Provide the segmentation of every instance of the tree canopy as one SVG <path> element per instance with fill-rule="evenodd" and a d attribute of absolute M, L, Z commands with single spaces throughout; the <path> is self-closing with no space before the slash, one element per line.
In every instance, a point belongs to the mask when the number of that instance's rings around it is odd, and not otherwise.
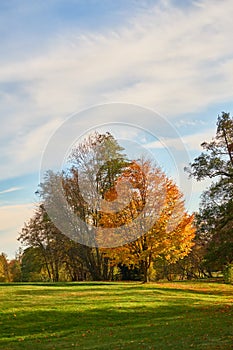
<path fill-rule="evenodd" d="M 24 260 L 26 269 L 28 265 L 36 263 L 47 274 L 48 278 L 57 281 L 66 268 L 73 280 L 79 276 L 84 279 L 89 277 L 94 280 L 108 280 L 114 278 L 114 271 L 119 271 L 119 266 L 125 266 L 128 270 L 137 268 L 144 282 L 149 279 L 149 270 L 158 257 L 172 263 L 183 258 L 189 253 L 193 244 L 194 233 L 193 216 L 188 214 L 185 210 L 182 194 L 174 182 L 165 175 L 158 166 L 145 159 L 137 160 L 129 160 L 124 153 L 123 149 L 110 133 L 102 134 L 94 133 L 82 142 L 74 147 L 69 160 L 71 165 L 68 170 L 58 173 L 48 171 L 38 190 L 41 201 L 34 215 L 24 227 L 19 237 L 20 241 L 30 249 L 25 252 Z M 35 273 L 39 272 L 34 267 Z"/>
<path fill-rule="evenodd" d="M 212 183 L 208 189 L 202 195 L 199 212 L 197 215 L 197 220 L 198 234 L 206 246 L 205 263 L 215 269 L 222 269 L 227 265 L 233 263 L 233 120 L 229 113 L 222 112 L 218 117 L 217 122 L 216 134 L 209 143 L 205 142 L 201 144 L 204 150 L 201 155 L 194 159 L 189 168 L 186 168 L 190 175 L 199 180 L 207 178 L 213 179 Z"/>

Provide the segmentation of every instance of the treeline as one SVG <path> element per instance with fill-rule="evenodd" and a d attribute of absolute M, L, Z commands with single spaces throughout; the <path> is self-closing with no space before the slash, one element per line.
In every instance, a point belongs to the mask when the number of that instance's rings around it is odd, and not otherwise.
<path fill-rule="evenodd" d="M 85 261 L 80 258 L 79 251 L 80 247 L 76 246 L 73 242 L 69 242 L 73 247 L 62 256 L 56 257 L 55 255 L 51 256 L 51 252 L 47 251 L 48 257 L 46 258 L 41 255 L 41 251 L 37 248 L 30 247 L 26 249 L 14 259 L 8 260 L 6 255 L 2 253 L 0 256 L 0 282 L 27 282 L 72 281 L 89 281 L 96 280 L 119 281 L 143 281 L 143 272 L 138 265 L 134 265 L 118 264 L 110 267 L 107 275 L 99 278 L 94 278 L 92 268 L 87 268 Z M 171 281 L 175 279 L 183 280 L 210 277 L 212 276 L 201 262 L 201 256 L 192 250 L 190 254 L 174 263 L 171 263 L 165 259 L 160 257 L 155 258 L 148 272 L 149 280 L 152 281 L 165 280 Z M 64 240 L 68 239 L 64 236 Z M 105 272 L 107 270 L 105 265 Z"/>
<path fill-rule="evenodd" d="M 186 170 L 192 176 L 199 180 L 210 178 L 214 180 L 209 188 L 203 193 L 199 212 L 192 216 L 186 212 L 182 194 L 174 182 L 166 176 L 158 166 L 146 159 L 130 160 L 124 155 L 124 151 L 110 133 L 102 134 L 95 133 L 73 148 L 67 169 L 60 173 L 48 172 L 39 188 L 40 203 L 31 219 L 26 223 L 19 236 L 19 240 L 24 248 L 13 261 L 8 261 L 3 253 L 0 260 L 0 281 L 48 281 L 129 280 L 154 281 L 162 279 L 188 279 L 212 277 L 222 273 L 226 282 L 233 281 L 233 129 L 233 120 L 227 112 L 218 117 L 216 135 L 210 143 L 202 143 L 203 151 Z"/>

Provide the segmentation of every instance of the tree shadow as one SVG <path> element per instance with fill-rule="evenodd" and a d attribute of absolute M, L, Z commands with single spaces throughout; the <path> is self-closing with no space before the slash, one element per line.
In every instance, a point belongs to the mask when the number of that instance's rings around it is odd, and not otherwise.
<path fill-rule="evenodd" d="M 126 286 L 124 291 L 121 284 L 121 294 L 119 299 L 115 289 L 102 293 L 99 283 L 93 283 L 89 291 L 85 289 L 85 293 L 92 293 L 90 298 L 76 298 L 77 284 L 70 284 L 74 287 L 72 291 L 69 286 L 60 284 L 61 289 L 30 290 L 20 291 L 25 294 L 23 299 L 13 313 L 11 307 L 0 316 L 2 345 L 0 345 L 0 349 L 70 349 L 75 344 L 79 344 L 80 349 L 131 349 L 180 349 L 198 348 L 209 349 L 216 349 L 210 337 L 224 343 L 224 349 L 230 349 L 228 342 L 233 339 L 233 330 L 231 326 L 231 318 L 233 307 L 221 311 L 219 305 L 203 302 L 199 297 L 199 292 L 186 290 L 165 288 L 161 289 L 156 287 L 136 285 Z M 49 296 L 58 293 L 55 299 L 48 300 Z M 96 290 L 101 293 L 95 295 Z M 207 345 L 202 347 L 204 341 Z M 160 299 L 159 294 L 164 294 Z M 193 303 L 198 300 L 199 304 Z M 140 293 L 136 294 L 138 288 Z M 23 339 L 22 343 L 19 339 Z"/>

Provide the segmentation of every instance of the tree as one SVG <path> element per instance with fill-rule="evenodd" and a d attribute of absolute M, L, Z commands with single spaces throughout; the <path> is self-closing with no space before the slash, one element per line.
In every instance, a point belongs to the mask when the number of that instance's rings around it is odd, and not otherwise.
<path fill-rule="evenodd" d="M 203 193 L 199 212 L 197 215 L 197 222 L 200 239 L 206 247 L 204 264 L 208 271 L 219 270 L 223 270 L 225 265 L 231 264 L 233 261 L 233 200 L 232 202 L 233 194 L 233 185 L 228 182 L 226 188 L 224 185 L 225 179 L 220 179 L 217 183 L 213 183 L 208 190 Z"/>
<path fill-rule="evenodd" d="M 83 225 L 79 223 L 75 229 L 75 233 L 80 232 L 79 237 L 79 242 L 83 243 L 82 256 L 94 280 L 106 280 L 110 278 L 112 271 L 108 264 L 108 259 L 104 256 L 99 248 L 99 242 L 96 241 L 96 229 L 99 224 L 100 217 L 102 214 L 100 210 L 105 194 L 109 191 L 128 163 L 128 160 L 123 152 L 124 150 L 113 137 L 109 132 L 103 134 L 95 133 L 91 135 L 81 143 L 75 146 L 70 158 L 71 167 L 71 171 L 63 175 L 63 186 L 66 196 L 67 201 L 74 212 L 85 224 Z M 94 228 L 90 231 L 90 226 Z"/>
<path fill-rule="evenodd" d="M 190 251 L 193 245 L 192 241 L 194 236 L 193 216 L 188 215 L 185 211 L 182 195 L 176 185 L 170 180 L 165 175 L 158 167 L 153 167 L 149 161 L 142 160 L 141 164 L 133 161 L 122 175 L 120 180 L 126 179 L 130 181 L 134 189 L 133 196 L 129 205 L 119 212 L 110 215 L 107 213 L 103 214 L 100 221 L 102 227 L 113 228 L 113 236 L 116 229 L 123 226 L 121 233 L 126 238 L 128 243 L 113 249 L 104 250 L 106 255 L 111 259 L 112 264 L 123 264 L 133 268 L 138 267 L 141 272 L 144 283 L 149 280 L 149 272 L 153 262 L 157 257 L 162 257 L 170 263 L 186 256 Z M 123 198 L 123 192 L 119 198 Z"/>
<path fill-rule="evenodd" d="M 88 272 L 93 280 L 109 280 L 113 278 L 114 268 L 119 264 L 131 267 L 143 274 L 144 280 L 148 280 L 148 272 L 155 257 L 162 254 L 170 263 L 186 255 L 192 245 L 192 239 L 194 235 L 193 218 L 185 212 L 182 196 L 177 187 L 158 167 L 152 166 L 151 162 L 145 159 L 129 161 L 113 136 L 108 133 L 102 135 L 95 133 L 74 147 L 70 160 L 70 168 L 62 173 L 47 172 L 38 192 L 42 202 L 29 222 L 25 225 L 19 238 L 27 246 L 38 249 L 50 279 L 57 281 L 60 277 L 61 270 L 66 266 L 72 279 L 77 279 L 81 272 L 82 277 Z"/>
<path fill-rule="evenodd" d="M 193 163 L 190 164 L 190 168 L 186 168 L 190 175 L 196 178 L 198 181 L 207 178 L 214 179 L 210 187 L 203 193 L 200 205 L 200 210 L 197 217 L 199 236 L 206 246 L 205 265 L 213 270 L 224 269 L 224 266 L 233 263 L 233 171 L 233 120 L 229 113 L 222 112 L 222 115 L 218 116 L 216 135 L 210 143 L 204 142 L 201 144 L 204 150 L 199 157 L 195 158 Z"/>
<path fill-rule="evenodd" d="M 21 280 L 21 265 L 19 257 L 16 255 L 15 259 L 10 260 L 8 259 L 6 254 L 5 253 L 1 253 L 0 256 L 0 282 L 20 282 Z"/>
<path fill-rule="evenodd" d="M 103 257 L 96 241 L 95 227 L 97 228 L 100 215 L 99 209 L 103 200 L 104 194 L 110 188 L 121 172 L 127 163 L 126 157 L 123 153 L 123 148 L 119 146 L 116 141 L 110 133 L 102 134 L 94 133 L 82 142 L 74 147 L 70 159 L 70 167 L 66 172 L 56 173 L 49 171 L 45 174 L 44 182 L 40 184 L 38 193 L 42 201 L 47 216 L 37 222 L 33 221 L 31 227 L 27 226 L 29 235 L 33 236 L 34 228 L 38 229 L 37 238 L 41 233 L 50 231 L 53 236 L 55 234 L 59 237 L 58 231 L 63 233 L 70 239 L 79 243 L 78 253 L 81 261 L 89 271 L 94 280 L 108 279 L 109 275 L 108 266 L 106 257 Z M 53 271 L 57 271 L 57 267 L 47 261 L 56 261 L 48 258 L 48 253 L 51 252 L 51 245 L 46 237 L 46 249 L 42 249 L 46 263 L 47 269 L 49 274 L 53 275 Z M 49 216 L 55 223 L 52 227 L 48 220 Z M 53 270 L 51 274 L 50 266 Z"/>
<path fill-rule="evenodd" d="M 44 266 L 47 272 L 49 279 L 55 281 L 59 281 L 59 270 L 62 263 L 62 253 L 63 241 L 64 237 L 56 227 L 51 221 L 46 212 L 43 204 L 40 204 L 35 212 L 34 216 L 24 226 L 18 240 L 25 245 L 30 248 L 34 248 L 33 253 L 36 257 L 36 261 L 42 265 L 37 272 L 39 272 L 42 266 Z M 34 258 L 31 259 L 32 254 L 31 253 L 29 258 L 34 262 Z"/>
<path fill-rule="evenodd" d="M 189 168 L 185 168 L 191 176 L 195 177 L 198 181 L 207 178 L 217 178 L 221 180 L 226 179 L 225 185 L 227 182 L 232 183 L 233 179 L 233 120 L 229 113 L 222 112 L 222 116 L 218 116 L 217 122 L 217 126 L 216 135 L 210 143 L 204 142 L 201 145 L 205 151 L 201 153 L 201 155 L 194 159 L 194 162 L 190 164 Z"/>
<path fill-rule="evenodd" d="M 33 282 L 42 281 L 43 279 L 42 268 L 43 270 L 44 262 L 43 257 L 41 253 L 41 249 L 38 247 L 34 247 L 32 246 L 25 249 L 22 255 L 21 262 L 21 280 L 24 282 Z"/>
<path fill-rule="evenodd" d="M 9 264 L 9 268 L 10 276 L 12 282 L 20 282 L 22 280 L 21 267 L 21 261 L 19 259 L 15 258 L 15 259 L 10 260 Z"/>
<path fill-rule="evenodd" d="M 38 278 L 39 274 L 43 272 L 44 278 L 54 281 L 59 281 L 62 269 L 65 268 L 69 279 L 73 281 L 85 279 L 85 275 L 87 271 L 82 260 L 82 246 L 61 233 L 51 220 L 46 212 L 43 203 L 36 210 L 34 215 L 24 227 L 18 239 L 29 248 L 24 250 L 22 257 L 22 279 L 26 281 Z"/>
<path fill-rule="evenodd" d="M 0 281 L 3 282 L 10 282 L 10 274 L 8 261 L 7 256 L 5 253 L 1 253 L 0 256 Z"/>

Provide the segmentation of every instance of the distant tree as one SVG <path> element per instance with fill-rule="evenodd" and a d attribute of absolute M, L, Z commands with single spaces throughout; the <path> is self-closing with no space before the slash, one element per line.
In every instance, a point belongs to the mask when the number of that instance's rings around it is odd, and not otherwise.
<path fill-rule="evenodd" d="M 42 258 L 41 249 L 37 246 L 32 246 L 25 249 L 22 255 L 21 264 L 21 280 L 24 282 L 32 282 L 41 281 L 43 280 L 42 273 L 42 269 L 44 265 L 43 256 Z"/>
<path fill-rule="evenodd" d="M 15 259 L 10 260 L 8 264 L 9 266 L 10 280 L 13 282 L 20 282 L 22 279 L 21 265 L 21 261 L 19 259 L 15 258 Z"/>
<path fill-rule="evenodd" d="M 5 253 L 1 253 L 0 256 L 0 281 L 3 282 L 10 282 L 10 274 L 8 262 L 7 255 Z"/>
<path fill-rule="evenodd" d="M 32 255 L 36 255 L 36 260 L 41 270 L 42 264 L 47 272 L 49 280 L 58 281 L 59 279 L 59 272 L 62 262 L 63 245 L 64 237 L 56 227 L 51 221 L 46 212 L 43 204 L 38 206 L 33 217 L 26 223 L 19 236 L 18 240 L 26 246 L 26 247 L 35 248 L 34 250 L 30 251 L 30 259 Z M 23 268 L 24 256 L 23 254 L 22 263 L 22 270 Z M 31 261 L 34 261 L 33 257 Z"/>

